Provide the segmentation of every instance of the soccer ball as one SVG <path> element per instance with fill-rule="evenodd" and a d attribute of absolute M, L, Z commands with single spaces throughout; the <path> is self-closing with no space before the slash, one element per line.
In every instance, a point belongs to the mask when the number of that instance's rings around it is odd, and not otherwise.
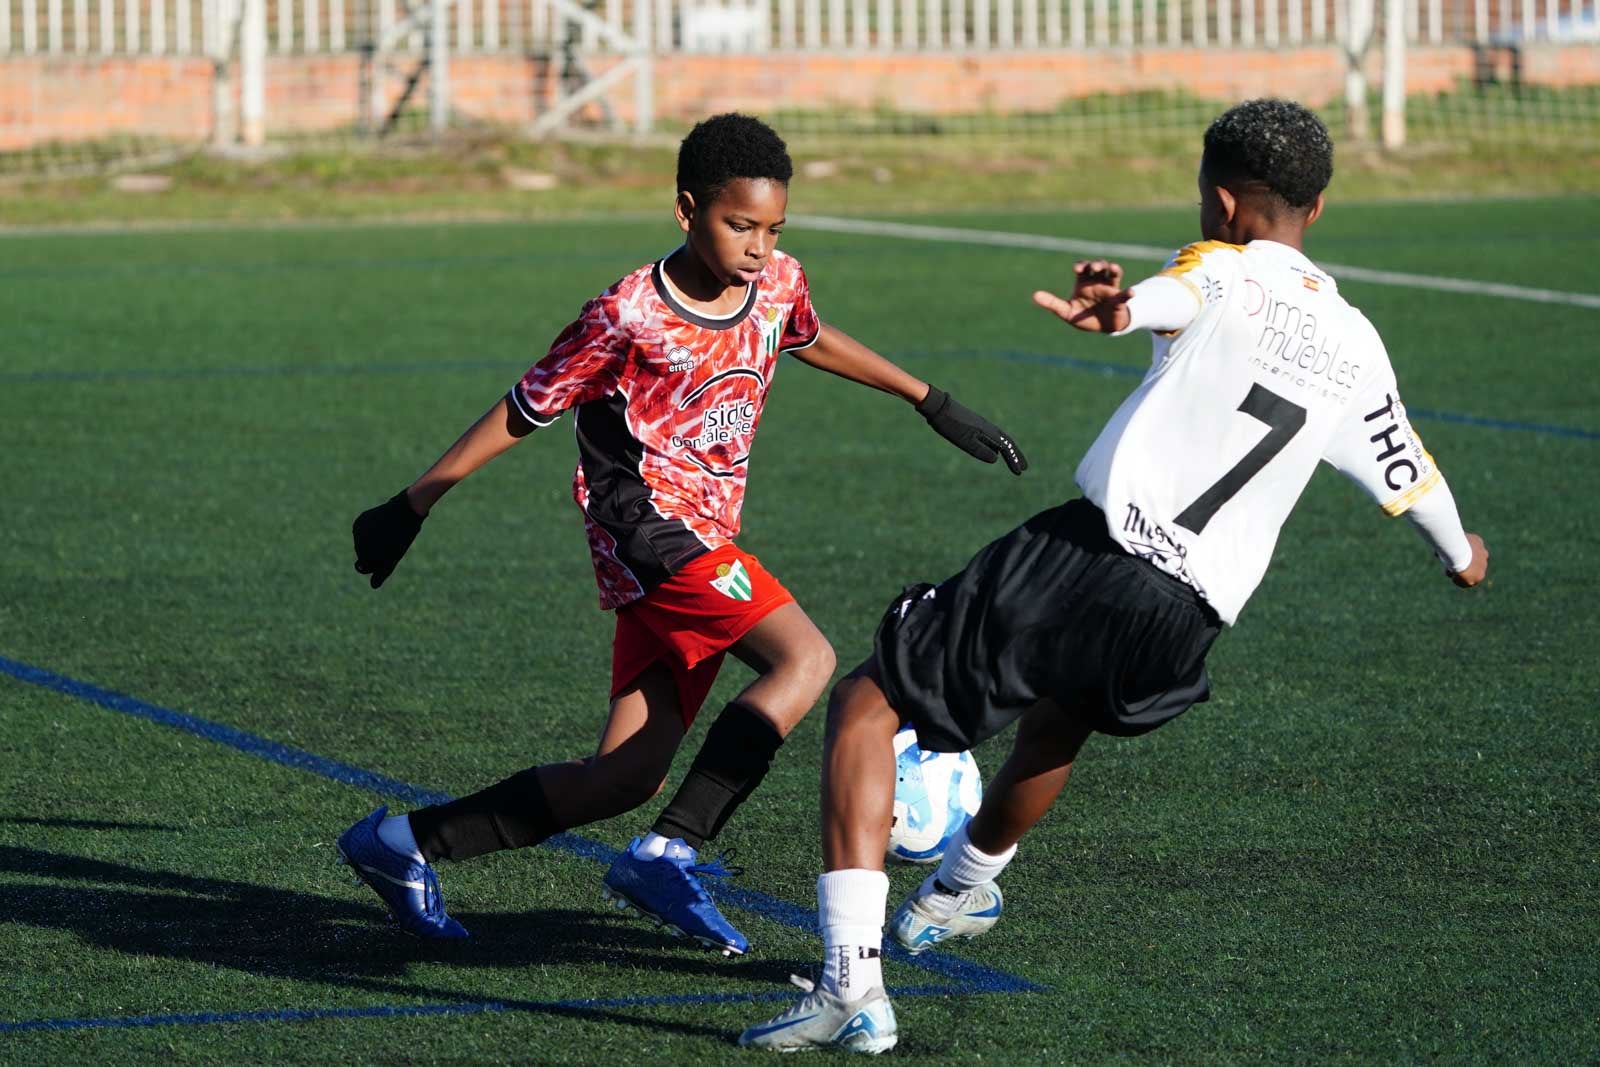
<path fill-rule="evenodd" d="M 888 858 L 910 863 L 931 864 L 939 862 L 951 839 L 979 808 L 982 791 L 980 771 L 969 752 L 951 753 L 924 752 L 918 745 L 914 729 L 908 724 L 894 736 L 897 775 Z"/>

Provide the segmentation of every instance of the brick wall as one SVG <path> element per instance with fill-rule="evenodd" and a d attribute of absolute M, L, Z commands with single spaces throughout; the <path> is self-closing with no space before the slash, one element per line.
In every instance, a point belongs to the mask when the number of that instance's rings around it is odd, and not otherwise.
<path fill-rule="evenodd" d="M 0 59 L 0 150 L 26 147 L 42 141 L 77 141 L 130 133 L 154 133 L 185 140 L 209 137 L 212 120 L 212 64 L 207 59 L 115 57 L 111 58 Z"/>
<path fill-rule="evenodd" d="M 1095 52 L 1000 52 L 961 55 L 771 54 L 759 56 L 663 56 L 655 68 L 657 115 L 684 120 L 737 108 L 753 111 L 884 108 L 915 113 L 1040 111 L 1091 93 L 1177 88 L 1200 97 L 1227 99 L 1284 94 L 1318 106 L 1343 94 L 1343 62 L 1335 48 L 1318 47 L 1270 51 L 1258 49 L 1153 49 Z M 135 57 L 101 59 L 29 57 L 0 59 L 0 149 L 133 133 L 198 141 L 211 135 L 213 70 L 209 60 Z M 354 126 L 360 115 L 360 67 L 356 56 L 269 56 L 266 72 L 267 127 L 273 133 L 325 131 Z M 529 122 L 551 97 L 555 86 L 547 63 L 519 56 L 459 56 L 451 59 L 453 105 L 460 116 L 510 126 Z M 1523 56 L 1523 78 L 1550 86 L 1600 85 L 1600 48 L 1589 46 L 1533 46 Z M 1407 54 L 1408 86 L 1413 93 L 1447 89 L 1472 72 L 1472 52 L 1462 47 L 1414 47 Z M 631 117 L 634 90 L 626 82 L 616 90 L 612 102 L 622 116 Z M 386 97 L 393 101 L 400 89 L 399 78 L 385 82 Z M 1380 56 L 1372 55 L 1369 72 L 1376 86 Z M 425 80 L 413 102 L 425 108 Z"/>

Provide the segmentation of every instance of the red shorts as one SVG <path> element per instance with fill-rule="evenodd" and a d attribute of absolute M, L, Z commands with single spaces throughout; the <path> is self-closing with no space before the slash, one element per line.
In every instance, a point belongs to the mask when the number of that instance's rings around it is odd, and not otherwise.
<path fill-rule="evenodd" d="M 691 724 L 714 682 L 727 650 L 776 608 L 793 601 L 793 597 L 755 558 L 731 544 L 701 555 L 642 598 L 617 609 L 611 694 L 613 699 L 656 662 L 665 662 L 673 673 L 685 727 Z"/>

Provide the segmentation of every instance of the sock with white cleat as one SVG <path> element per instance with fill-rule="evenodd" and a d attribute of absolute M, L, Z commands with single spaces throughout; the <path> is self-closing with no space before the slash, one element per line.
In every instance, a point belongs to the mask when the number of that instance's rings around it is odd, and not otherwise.
<path fill-rule="evenodd" d="M 936 872 L 927 879 L 919 890 L 919 895 L 941 898 L 928 902 L 935 904 L 948 903 L 952 911 L 960 895 L 996 879 L 1016 855 L 1017 849 L 1015 845 L 1001 853 L 994 855 L 983 852 L 971 843 L 968 836 L 968 828 L 965 824 L 951 840 Z"/>
<path fill-rule="evenodd" d="M 821 987 L 847 1002 L 858 1000 L 870 990 L 883 984 L 881 960 L 882 934 L 886 911 L 889 880 L 883 872 L 863 869 L 847 869 L 824 873 L 818 881 L 819 920 L 825 943 L 825 959 Z"/>

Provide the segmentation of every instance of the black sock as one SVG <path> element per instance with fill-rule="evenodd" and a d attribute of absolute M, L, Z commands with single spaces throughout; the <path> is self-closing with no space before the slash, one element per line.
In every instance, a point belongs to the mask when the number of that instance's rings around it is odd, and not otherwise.
<path fill-rule="evenodd" d="M 499 850 L 532 846 L 559 831 L 537 776 L 537 768 L 530 768 L 480 791 L 444 804 L 426 807 L 409 813 L 410 825 L 424 859 L 430 863 L 438 859 L 461 860 Z"/>
<path fill-rule="evenodd" d="M 680 838 L 697 850 L 717 836 L 730 816 L 761 782 L 784 738 L 763 715 L 744 705 L 734 701 L 727 705 L 713 724 L 683 783 L 651 829 L 666 838 Z"/>

